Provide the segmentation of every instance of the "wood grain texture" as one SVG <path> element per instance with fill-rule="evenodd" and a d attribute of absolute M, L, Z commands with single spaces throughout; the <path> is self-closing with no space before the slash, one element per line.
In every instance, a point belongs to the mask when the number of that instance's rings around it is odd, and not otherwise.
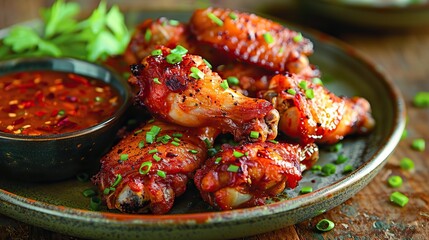
<path fill-rule="evenodd" d="M 353 29 L 336 29 L 323 26 L 308 17 L 303 21 L 291 8 L 283 9 L 275 7 L 281 17 L 287 16 L 287 20 L 297 21 L 302 24 L 321 29 L 345 41 L 381 67 L 392 81 L 399 87 L 406 101 L 408 120 L 407 129 L 409 134 L 407 138 L 401 141 L 389 158 L 386 165 L 370 184 L 346 202 L 335 208 L 314 218 L 290 227 L 242 239 L 250 240 L 307 239 L 429 239 L 429 146 L 423 153 L 412 150 L 410 146 L 413 139 L 422 137 L 429 144 L 429 108 L 417 108 L 412 105 L 412 100 L 415 94 L 420 91 L 429 91 L 429 29 L 420 29 L 412 31 L 392 32 L 364 32 Z M 22 223 L 0 215 L 0 239 L 50 239 L 61 240 L 77 238 L 56 233 Z M 394 190 L 387 185 L 387 178 L 392 175 L 400 175 L 404 181 L 403 186 L 398 189 L 410 198 L 409 204 L 402 208 L 389 202 L 389 196 Z M 332 220 L 337 225 L 334 229 L 324 234 L 314 229 L 317 222 L 324 218 Z M 412 172 L 399 169 L 399 162 L 403 157 L 408 157 L 414 160 L 415 168 Z"/>

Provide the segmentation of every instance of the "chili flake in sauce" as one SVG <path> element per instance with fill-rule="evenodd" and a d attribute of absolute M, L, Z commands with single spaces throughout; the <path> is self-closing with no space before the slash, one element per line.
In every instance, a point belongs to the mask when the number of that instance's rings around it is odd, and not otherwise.
<path fill-rule="evenodd" d="M 57 134 L 75 131 L 93 126 L 113 115 L 119 106 L 121 100 L 116 90 L 102 81 L 70 73 L 50 71 L 34 71 L 32 72 L 21 72 L 0 76 L 0 132 L 15 134 L 32 135 L 40 135 Z"/>

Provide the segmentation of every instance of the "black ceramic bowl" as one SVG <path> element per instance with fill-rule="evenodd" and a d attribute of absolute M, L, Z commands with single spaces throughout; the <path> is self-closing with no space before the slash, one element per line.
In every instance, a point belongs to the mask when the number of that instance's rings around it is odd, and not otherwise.
<path fill-rule="evenodd" d="M 0 62 L 0 75 L 16 72 L 43 70 L 48 70 L 73 73 L 92 78 L 101 80 L 115 88 L 122 99 L 121 104 L 116 112 L 107 119 L 91 127 L 72 132 L 46 135 L 32 136 L 10 134 L 0 132 L 0 176 L 27 181 L 54 181 L 69 178 L 90 170 L 97 166 L 100 158 L 105 154 L 114 143 L 117 133 L 123 122 L 126 111 L 130 104 L 130 90 L 127 82 L 110 70 L 99 65 L 74 59 L 48 58 L 40 58 L 36 59 L 23 59 Z"/>

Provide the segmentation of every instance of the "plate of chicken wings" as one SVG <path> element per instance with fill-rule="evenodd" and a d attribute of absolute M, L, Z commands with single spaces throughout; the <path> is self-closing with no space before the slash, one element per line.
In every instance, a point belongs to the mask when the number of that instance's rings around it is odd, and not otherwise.
<path fill-rule="evenodd" d="M 129 83 L 134 89 L 136 107 L 132 113 L 133 126 L 122 133 L 115 146 L 100 161 L 100 166 L 90 174 L 90 181 L 84 182 L 73 179 L 54 183 L 18 183 L 5 180 L 0 181 L 1 213 L 51 230 L 80 237 L 101 238 L 197 239 L 203 237 L 211 239 L 243 237 L 274 230 L 311 218 L 340 204 L 362 189 L 377 174 L 400 139 L 405 122 L 404 103 L 399 93 L 378 67 L 362 57 L 350 47 L 325 35 L 249 13 L 219 8 L 207 8 L 181 14 L 161 12 L 132 16 L 135 31 L 126 51 L 120 58 L 129 68 Z M 82 193 L 91 188 L 102 205 L 97 211 L 90 210 L 92 202 Z"/>

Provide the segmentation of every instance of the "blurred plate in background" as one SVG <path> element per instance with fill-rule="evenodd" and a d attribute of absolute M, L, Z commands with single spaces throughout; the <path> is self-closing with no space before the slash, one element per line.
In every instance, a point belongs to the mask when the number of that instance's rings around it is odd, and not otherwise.
<path fill-rule="evenodd" d="M 299 9 L 307 18 L 314 17 L 320 17 L 324 20 L 328 20 L 331 24 L 340 25 L 347 25 L 375 29 L 399 29 L 416 28 L 429 26 L 429 2 L 425 0 L 414 1 L 410 0 L 370 0 L 361 1 L 353 0 L 298 0 Z"/>

